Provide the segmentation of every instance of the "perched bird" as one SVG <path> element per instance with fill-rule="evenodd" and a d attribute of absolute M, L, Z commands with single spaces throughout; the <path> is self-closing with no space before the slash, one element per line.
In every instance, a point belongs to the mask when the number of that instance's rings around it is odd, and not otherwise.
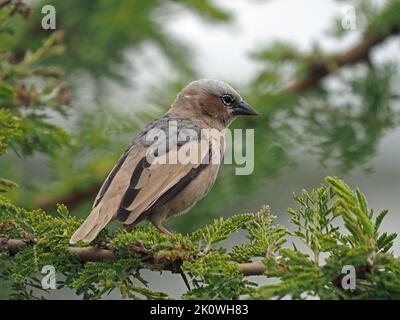
<path fill-rule="evenodd" d="M 215 181 L 220 165 L 220 161 L 213 161 L 217 158 L 222 159 L 224 150 L 223 132 L 238 115 L 257 115 L 256 111 L 229 85 L 220 81 L 209 79 L 202 79 L 190 83 L 178 94 L 169 111 L 163 116 L 149 123 L 133 140 L 109 174 L 98 193 L 89 216 L 71 237 L 70 243 L 74 244 L 80 241 L 91 242 L 112 219 L 117 219 L 123 223 L 125 228 L 130 229 L 144 219 L 148 219 L 163 233 L 171 234 L 162 224 L 165 219 L 188 210 L 209 192 Z M 188 150 L 195 151 L 188 159 L 196 161 L 173 162 L 165 160 L 179 158 L 181 152 L 184 148 L 187 156 Z M 220 133 L 219 138 L 209 132 Z M 219 139 L 223 140 L 221 144 L 213 143 Z"/>

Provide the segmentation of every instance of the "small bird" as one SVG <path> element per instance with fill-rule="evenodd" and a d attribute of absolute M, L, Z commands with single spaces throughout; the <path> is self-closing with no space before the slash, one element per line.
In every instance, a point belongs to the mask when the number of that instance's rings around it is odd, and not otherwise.
<path fill-rule="evenodd" d="M 237 116 L 258 114 L 231 86 L 221 81 L 210 79 L 200 79 L 189 84 L 179 93 L 167 113 L 163 116 L 149 123 L 133 140 L 109 174 L 96 196 L 91 212 L 87 218 L 71 237 L 70 243 L 74 244 L 79 241 L 90 242 L 95 239 L 99 232 L 113 219 L 118 219 L 129 230 L 142 220 L 147 219 L 164 234 L 171 234 L 162 224 L 165 219 L 188 210 L 210 191 L 216 179 L 221 162 L 213 160 L 223 158 L 224 149 L 223 132 Z M 190 161 L 179 162 L 165 161 L 180 156 L 181 150 L 185 150 L 185 156 L 190 151 L 196 151 L 188 156 Z M 220 133 L 220 137 L 209 133 L 209 132 Z M 213 143 L 220 138 L 221 144 Z"/>

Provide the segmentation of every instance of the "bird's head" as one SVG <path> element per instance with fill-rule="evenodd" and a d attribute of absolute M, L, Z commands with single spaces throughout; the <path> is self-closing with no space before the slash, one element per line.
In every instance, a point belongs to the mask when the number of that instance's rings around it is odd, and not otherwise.
<path fill-rule="evenodd" d="M 221 81 L 210 79 L 202 79 L 190 83 L 180 92 L 171 107 L 170 112 L 190 119 L 203 121 L 213 127 L 222 129 L 228 127 L 231 122 L 238 116 L 243 115 L 259 115 L 247 102 L 245 102 L 242 98 L 231 86 Z"/>

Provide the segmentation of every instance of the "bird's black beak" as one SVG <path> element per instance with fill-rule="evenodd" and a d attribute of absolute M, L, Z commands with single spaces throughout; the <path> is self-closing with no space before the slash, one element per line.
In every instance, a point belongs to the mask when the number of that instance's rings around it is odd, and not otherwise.
<path fill-rule="evenodd" d="M 236 115 L 258 115 L 258 114 L 248 103 L 243 100 L 233 106 L 233 114 Z"/>

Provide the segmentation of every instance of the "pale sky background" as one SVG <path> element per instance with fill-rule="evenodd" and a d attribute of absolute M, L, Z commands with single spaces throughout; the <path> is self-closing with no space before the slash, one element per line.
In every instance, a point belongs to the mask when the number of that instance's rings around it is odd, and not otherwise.
<path fill-rule="evenodd" d="M 361 21 L 357 21 L 355 30 L 348 30 L 345 38 L 340 41 L 327 37 L 325 31 L 329 29 L 334 18 L 344 16 L 347 7 L 351 5 L 351 1 L 316 0 L 299 1 L 295 0 L 272 0 L 268 1 L 246 0 L 219 0 L 215 2 L 222 8 L 227 8 L 234 13 L 234 21 L 229 24 L 208 24 L 190 12 L 185 15 L 181 15 L 167 26 L 167 30 L 194 48 L 196 68 L 206 77 L 221 78 L 236 83 L 244 83 L 252 77 L 257 71 L 257 63 L 248 56 L 262 44 L 267 45 L 275 40 L 286 41 L 296 45 L 300 50 L 309 51 L 316 42 L 328 52 L 340 51 L 347 48 L 359 38 L 361 32 L 356 28 L 361 27 Z M 390 53 L 379 53 L 379 55 L 394 54 L 393 48 L 388 46 Z M 378 0 L 374 3 L 381 5 L 387 2 L 386 0 Z"/>
<path fill-rule="evenodd" d="M 292 0 L 272 0 L 268 1 L 244 0 L 229 1 L 225 0 L 216 1 L 220 7 L 227 8 L 234 13 L 235 20 L 229 24 L 223 24 L 219 26 L 214 24 L 206 24 L 199 18 L 190 13 L 171 22 L 167 29 L 180 38 L 185 39 L 185 43 L 190 43 L 196 53 L 195 59 L 196 65 L 204 76 L 229 80 L 236 83 L 244 83 L 252 77 L 258 69 L 255 61 L 249 58 L 249 54 L 262 44 L 268 44 L 274 40 L 287 41 L 297 45 L 300 50 L 308 50 L 315 41 L 321 42 L 327 48 L 337 49 L 336 45 L 323 36 L 323 30 L 329 26 L 334 16 L 340 15 L 344 5 L 331 0 L 308 0 L 304 1 Z M 351 32 L 354 38 L 356 32 Z"/>

